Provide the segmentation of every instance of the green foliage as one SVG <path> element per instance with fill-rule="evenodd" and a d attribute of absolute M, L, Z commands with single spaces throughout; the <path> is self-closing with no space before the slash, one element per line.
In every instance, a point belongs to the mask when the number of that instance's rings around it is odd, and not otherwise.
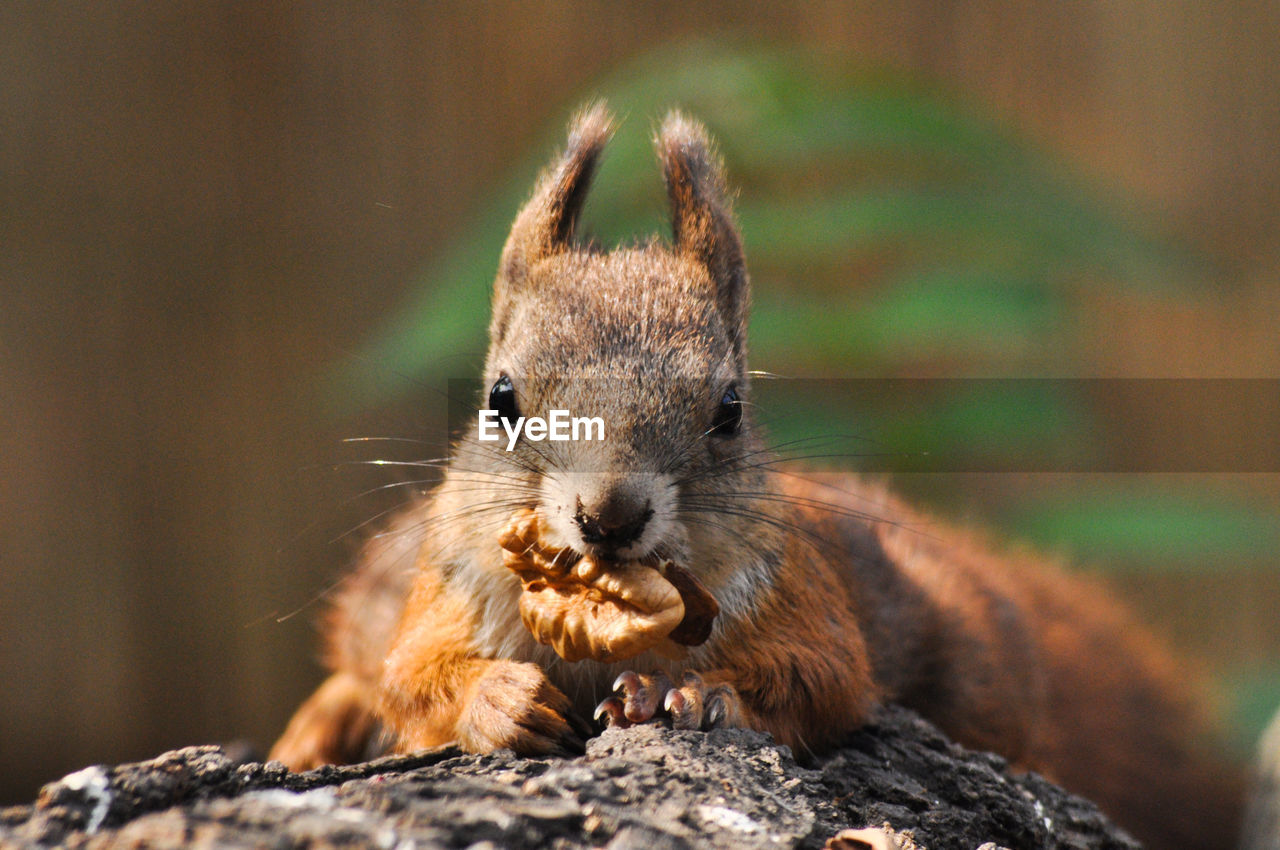
<path fill-rule="evenodd" d="M 742 51 L 703 43 L 659 52 L 624 67 L 592 91 L 606 98 L 624 124 L 608 150 L 584 217 L 586 229 L 602 244 L 634 241 L 667 230 L 661 181 L 650 140 L 652 126 L 673 106 L 704 120 L 720 142 L 734 185 L 742 188 L 736 208 L 757 287 L 752 336 L 755 365 L 804 373 L 861 374 L 961 374 L 1066 364 L 1072 351 L 1061 331 L 1070 326 L 1072 287 L 1159 284 L 1186 279 L 1186 258 L 1142 235 L 1060 173 L 1055 163 L 996 124 L 973 115 L 956 98 L 893 74 L 861 75 L 785 52 Z M 438 372 L 443 355 L 482 349 L 489 287 L 506 231 L 538 171 L 561 143 L 567 111 L 556 118 L 526 163 L 508 176 L 457 243 L 442 251 L 423 272 L 422 300 L 405 306 L 356 367 L 337 379 L 333 393 L 348 410 L 385 402 Z"/>
<path fill-rule="evenodd" d="M 1224 677 L 1222 689 L 1229 703 L 1229 711 L 1227 717 L 1231 734 L 1230 741 L 1241 761 L 1257 756 L 1258 741 L 1280 707 L 1280 664 L 1236 670 Z"/>
<path fill-rule="evenodd" d="M 1280 550 L 1280 527 L 1271 509 L 1222 494 L 1213 494 L 1148 475 L 1109 485 L 1092 481 L 1084 488 L 1065 486 L 1012 508 L 1003 519 L 1028 539 L 1053 549 L 1064 550 L 1078 560 L 1106 563 L 1113 569 L 1174 569 L 1198 572 L 1272 566 L 1276 552 Z"/>

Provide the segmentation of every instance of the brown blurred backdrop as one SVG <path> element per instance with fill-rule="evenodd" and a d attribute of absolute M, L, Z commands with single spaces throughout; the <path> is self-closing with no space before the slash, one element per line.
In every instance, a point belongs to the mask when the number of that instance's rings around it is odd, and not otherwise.
<path fill-rule="evenodd" d="M 1280 259 L 1280 60 L 1280 5 L 1191 2 L 784 3 L 707 2 L 423 4 L 5 3 L 0 12 L 0 571 L 0 803 L 30 798 L 39 784 L 87 763 L 143 758 L 177 745 L 247 738 L 265 747 L 316 678 L 313 605 L 285 622 L 336 574 L 350 549 L 328 542 L 343 520 L 342 490 L 320 466 L 339 458 L 342 437 L 403 429 L 330 417 L 307 388 L 374 333 L 420 284 L 417 273 L 549 123 L 558 120 L 604 70 L 653 46 L 698 35 L 789 43 L 859 64 L 907 69 L 945 84 L 1100 180 L 1159 209 L 1178 237 L 1227 260 L 1250 286 L 1211 300 L 1195 314 L 1169 314 L 1131 300 L 1099 305 L 1107 317 L 1090 330 L 1100 366 L 1132 374 L 1280 376 L 1275 285 Z M 1254 611 L 1254 654 L 1276 650 Z M 1224 653 L 1240 642 L 1230 622 L 1216 622 Z"/>

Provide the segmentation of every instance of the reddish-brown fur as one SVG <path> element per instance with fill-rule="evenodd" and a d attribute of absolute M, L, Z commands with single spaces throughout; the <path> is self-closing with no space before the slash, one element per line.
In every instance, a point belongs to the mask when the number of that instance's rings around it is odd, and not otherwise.
<path fill-rule="evenodd" d="M 376 710 L 383 723 L 397 732 L 396 747 L 406 752 L 456 741 L 469 750 L 482 752 L 506 746 L 523 752 L 544 750 L 543 736 L 573 734 L 565 718 L 570 704 L 535 664 L 479 657 L 471 637 L 477 613 L 469 600 L 444 586 L 437 572 L 428 566 L 419 571 L 385 665 Z"/>

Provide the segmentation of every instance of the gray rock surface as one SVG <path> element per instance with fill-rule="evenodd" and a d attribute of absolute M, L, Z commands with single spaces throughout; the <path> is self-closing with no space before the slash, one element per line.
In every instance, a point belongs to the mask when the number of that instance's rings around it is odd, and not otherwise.
<path fill-rule="evenodd" d="M 360 765 L 289 774 L 277 763 L 236 763 L 217 747 L 187 747 L 138 764 L 87 768 L 44 787 L 36 804 L 0 810 L 0 847 L 235 847 L 524 848 L 736 848 L 819 847 L 840 829 L 887 823 L 929 850 L 974 849 L 986 843 L 1011 848 L 1136 848 L 1090 804 L 1033 775 L 1014 776 L 999 757 L 962 750 L 910 712 L 890 708 L 837 752 L 807 769 L 765 735 L 746 731 L 681 732 L 655 725 L 608 731 L 589 742 L 586 755 L 576 759 L 524 759 L 507 752 L 475 757 L 448 747 L 409 757 L 392 757 Z"/>

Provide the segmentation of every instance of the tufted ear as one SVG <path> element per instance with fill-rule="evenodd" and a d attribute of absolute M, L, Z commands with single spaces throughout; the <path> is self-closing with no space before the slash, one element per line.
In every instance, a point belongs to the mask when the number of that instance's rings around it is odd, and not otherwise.
<path fill-rule="evenodd" d="M 600 155 L 613 131 L 613 118 L 602 101 L 585 106 L 572 120 L 566 150 L 538 180 L 533 195 L 517 216 L 503 251 L 498 281 L 499 291 L 504 286 L 518 288 L 530 267 L 538 261 L 568 248 L 572 242 L 575 226 Z"/>
<path fill-rule="evenodd" d="M 741 364 L 744 360 L 747 318 L 749 313 L 749 284 L 742 247 L 725 187 L 722 164 L 705 129 L 701 124 L 673 111 L 664 120 L 656 143 L 662 164 L 672 212 L 674 246 L 677 253 L 690 257 L 706 267 L 714 286 L 716 303 L 734 339 L 735 354 Z"/>

